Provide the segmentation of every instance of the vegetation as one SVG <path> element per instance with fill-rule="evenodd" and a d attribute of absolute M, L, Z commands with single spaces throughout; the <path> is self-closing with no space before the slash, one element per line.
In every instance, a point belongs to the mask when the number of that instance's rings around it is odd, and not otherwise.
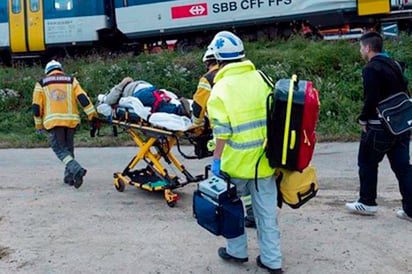
<path fill-rule="evenodd" d="M 359 129 L 356 120 L 362 104 L 361 70 L 365 62 L 360 58 L 358 41 L 313 41 L 297 36 L 285 41 L 264 41 L 245 44 L 247 57 L 255 63 L 256 67 L 264 71 L 274 79 L 287 78 L 296 73 L 299 79 L 312 80 L 319 91 L 321 104 L 320 117 L 317 129 L 319 140 L 353 140 L 358 138 Z M 107 92 L 111 87 L 127 75 L 137 79 L 144 79 L 160 87 L 173 91 L 182 96 L 191 97 L 196 88 L 198 79 L 205 69 L 201 61 L 203 49 L 184 54 L 170 51 L 153 54 L 141 54 L 137 56 L 130 54 L 114 55 L 107 54 L 103 56 L 95 54 L 88 57 L 76 58 L 65 58 L 62 63 L 66 72 L 75 76 L 94 101 L 98 94 Z M 48 145 L 46 135 L 35 134 L 31 109 L 31 97 L 35 81 L 43 76 L 43 67 L 39 65 L 29 65 L 15 64 L 14 67 L 0 67 L 0 147 L 35 147 Z M 408 45 L 412 44 L 412 37 L 404 35 L 395 40 L 386 40 L 386 50 L 391 56 L 407 63 L 412 64 L 412 56 Z M 112 145 L 124 145 L 130 139 L 126 136 L 117 138 L 90 138 L 87 124 L 84 120 L 76 138 L 76 144 L 97 146 Z M 110 129 L 106 128 L 104 133 L 110 136 Z M 411 80 L 411 72 L 407 70 L 407 76 Z"/>

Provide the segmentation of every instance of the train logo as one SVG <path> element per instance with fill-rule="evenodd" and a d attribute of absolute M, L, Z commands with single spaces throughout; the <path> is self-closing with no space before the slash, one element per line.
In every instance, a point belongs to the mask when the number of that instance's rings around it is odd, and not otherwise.
<path fill-rule="evenodd" d="M 204 16 L 208 15 L 207 4 L 205 3 L 198 3 L 196 4 L 188 5 L 172 7 L 171 10 L 172 15 L 172 19 L 178 19 L 182 18 L 195 17 Z"/>

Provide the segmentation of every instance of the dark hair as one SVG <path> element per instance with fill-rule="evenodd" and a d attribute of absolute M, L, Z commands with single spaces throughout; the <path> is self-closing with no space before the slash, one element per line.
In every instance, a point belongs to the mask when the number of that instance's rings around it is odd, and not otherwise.
<path fill-rule="evenodd" d="M 225 64 L 240 62 L 246 60 L 246 58 L 244 57 L 242 58 L 230 60 L 217 60 L 217 62 L 219 65 L 220 66 L 227 65 Z"/>
<path fill-rule="evenodd" d="M 381 35 L 377 32 L 373 31 L 372 32 L 368 32 L 362 35 L 360 39 L 360 41 L 364 46 L 366 45 L 370 46 L 373 51 L 377 53 L 379 53 L 383 52 L 383 39 Z"/>

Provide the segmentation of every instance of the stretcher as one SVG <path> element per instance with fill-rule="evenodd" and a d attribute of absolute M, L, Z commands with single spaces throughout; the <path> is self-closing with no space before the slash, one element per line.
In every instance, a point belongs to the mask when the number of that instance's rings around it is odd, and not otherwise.
<path fill-rule="evenodd" d="M 114 134 L 117 135 L 117 129 L 123 129 L 132 139 L 139 148 L 138 152 L 134 155 L 129 163 L 122 172 L 115 172 L 113 175 L 114 179 L 113 183 L 117 191 L 123 192 L 127 184 L 150 192 L 154 192 L 163 191 L 168 206 L 174 207 L 179 199 L 179 195 L 173 190 L 183 187 L 188 184 L 198 182 L 207 177 L 207 170 L 205 169 L 204 174 L 194 176 L 187 169 L 177 158 L 172 152 L 172 148 L 176 146 L 179 153 L 186 159 L 200 159 L 212 155 L 207 149 L 207 141 L 212 139 L 212 133 L 208 125 L 201 127 L 191 127 L 184 131 L 178 130 L 171 130 L 164 127 L 154 126 L 147 119 L 143 119 L 137 115 L 130 107 L 118 107 L 113 110 L 113 116 L 107 117 L 100 115 L 92 127 L 91 132 L 92 137 L 99 134 L 100 123 L 102 123 L 113 126 Z M 188 155 L 181 150 L 180 142 L 184 140 L 194 146 L 194 155 Z M 144 162 L 146 167 L 138 169 L 136 167 L 140 162 Z M 168 170 L 162 163 L 166 163 L 171 170 Z"/>

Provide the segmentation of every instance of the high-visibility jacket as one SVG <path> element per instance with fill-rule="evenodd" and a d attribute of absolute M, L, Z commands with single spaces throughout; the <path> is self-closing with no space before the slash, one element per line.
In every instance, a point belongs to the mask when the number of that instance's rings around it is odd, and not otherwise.
<path fill-rule="evenodd" d="M 78 81 L 73 77 L 67 75 L 60 71 L 55 70 L 36 83 L 33 93 L 32 104 L 36 129 L 44 128 L 47 130 L 51 129 L 57 126 L 62 126 L 71 128 L 75 128 L 80 123 L 80 119 L 78 107 L 78 102 L 90 121 L 93 117 L 97 117 L 97 113 L 86 92 L 81 87 Z"/>
<path fill-rule="evenodd" d="M 199 81 L 196 92 L 193 96 L 193 102 L 192 107 L 193 111 L 192 120 L 195 125 L 202 125 L 206 110 L 207 102 L 209 98 L 212 89 L 214 78 L 219 68 L 218 64 L 215 64 L 209 69 L 207 73 L 202 76 Z"/>
<path fill-rule="evenodd" d="M 265 82 L 251 61 L 247 60 L 246 61 L 230 63 L 221 68 L 215 76 L 215 84 L 207 104 L 208 114 L 212 124 L 214 138 L 226 140 L 221 159 L 221 170 L 228 173 L 232 177 L 238 178 L 251 179 L 255 177 L 255 167 L 260 156 L 261 158 L 258 167 L 258 178 L 270 176 L 274 174 L 274 169 L 269 166 L 268 160 L 264 154 L 264 144 L 266 136 L 266 99 L 271 89 Z"/>

